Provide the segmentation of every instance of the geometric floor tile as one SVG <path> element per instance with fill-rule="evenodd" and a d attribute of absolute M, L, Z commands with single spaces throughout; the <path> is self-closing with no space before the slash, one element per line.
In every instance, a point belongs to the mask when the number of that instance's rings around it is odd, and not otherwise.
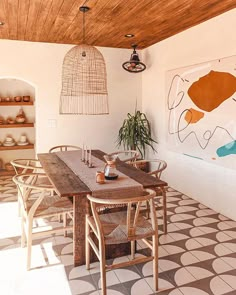
<path fill-rule="evenodd" d="M 183 288 L 179 288 L 179 289 L 183 295 L 207 295 L 209 294 L 204 291 L 200 290 L 196 288 L 190 287 L 181 287 Z"/>
<path fill-rule="evenodd" d="M 193 264 L 199 262 L 198 258 L 197 258 L 190 252 L 185 252 L 181 255 L 181 259 L 180 257 L 182 265 L 186 266 L 187 265 Z"/>
<path fill-rule="evenodd" d="M 216 295 L 220 295 L 224 294 L 233 290 L 234 289 L 230 287 L 230 285 L 225 282 L 220 276 L 216 276 L 211 280 L 210 285 L 211 291 Z"/>
<path fill-rule="evenodd" d="M 227 260 L 224 259 L 226 258 L 218 258 L 216 259 L 212 262 L 212 266 L 214 270 L 217 274 L 221 274 L 229 271 L 233 269 L 232 265 L 231 267 Z M 231 259 L 233 259 L 232 257 Z"/>
<path fill-rule="evenodd" d="M 195 277 L 191 274 L 188 272 L 186 268 L 183 267 L 181 268 L 180 269 L 176 271 L 175 275 L 174 279 L 175 277 L 175 283 L 179 286 L 181 286 L 189 283 L 195 281 Z"/>
<path fill-rule="evenodd" d="M 167 190 L 168 226 L 168 235 L 164 235 L 160 225 L 159 238 L 159 291 L 155 293 L 153 287 L 153 275 L 152 262 L 143 263 L 139 265 L 116 269 L 107 273 L 107 295 L 152 295 L 156 294 L 163 295 L 236 295 L 236 222 L 216 212 L 170 187 Z M 62 295 L 101 295 L 99 262 L 91 263 L 91 267 L 88 271 L 85 266 L 73 267 L 73 242 L 71 233 L 67 238 L 61 235 L 50 236 L 33 241 L 32 263 L 33 267 L 28 273 L 25 269 L 26 253 L 25 248 L 20 248 L 20 237 L 21 231 L 20 220 L 17 214 L 17 195 L 15 186 L 9 176 L 0 177 L 0 295 L 24 295 L 39 294 L 49 295 L 53 294 Z M 147 246 L 139 240 L 137 247 L 137 256 L 141 257 L 146 254 Z M 129 260 L 131 256 L 123 256 L 110 262 L 123 262 Z M 158 224 L 162 224 L 161 209 L 158 213 Z M 54 225 L 59 226 L 58 220 L 50 220 Z"/>

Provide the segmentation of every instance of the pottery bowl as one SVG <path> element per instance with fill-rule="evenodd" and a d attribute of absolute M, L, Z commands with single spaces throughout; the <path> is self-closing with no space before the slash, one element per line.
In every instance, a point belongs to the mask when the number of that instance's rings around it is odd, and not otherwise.
<path fill-rule="evenodd" d="M 21 96 L 17 96 L 15 97 L 14 98 L 15 102 L 21 102 L 22 101 L 22 97 Z"/>
<path fill-rule="evenodd" d="M 30 100 L 30 96 L 23 96 L 23 101 L 25 102 L 29 102 Z"/>

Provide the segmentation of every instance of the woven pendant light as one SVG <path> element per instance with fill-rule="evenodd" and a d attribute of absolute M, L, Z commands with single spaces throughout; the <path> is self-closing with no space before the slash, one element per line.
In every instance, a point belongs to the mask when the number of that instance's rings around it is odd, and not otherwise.
<path fill-rule="evenodd" d="M 62 82 L 62 86 L 60 102 L 60 114 L 84 114 L 88 115 L 105 114 L 109 114 L 108 104 L 107 81 L 106 68 L 104 59 L 99 50 L 92 46 L 84 44 L 73 47 L 73 48 L 67 53 L 63 61 Z M 85 13 L 90 8 L 82 6 L 80 10 Z"/>

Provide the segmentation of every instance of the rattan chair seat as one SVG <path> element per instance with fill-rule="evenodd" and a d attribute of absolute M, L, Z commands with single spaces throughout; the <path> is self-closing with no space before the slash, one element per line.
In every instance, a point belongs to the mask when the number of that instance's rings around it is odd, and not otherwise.
<path fill-rule="evenodd" d="M 115 244 L 124 243 L 128 241 L 140 239 L 144 238 L 153 234 L 153 230 L 152 226 L 148 220 L 143 216 L 139 216 L 135 229 L 135 236 L 131 237 L 128 237 L 127 228 L 127 211 L 121 211 L 119 212 L 109 213 L 100 215 L 100 219 L 103 229 L 105 241 L 105 244 Z M 95 229 L 95 221 L 92 215 L 89 219 Z M 131 212 L 131 220 L 133 220 L 135 212 Z"/>
<path fill-rule="evenodd" d="M 73 209 L 73 205 L 71 201 L 67 198 L 61 198 L 57 195 L 50 195 L 50 193 L 47 197 L 46 195 L 35 212 L 34 217 L 34 218 L 39 217 L 46 217 L 51 215 L 60 214 L 67 212 L 71 210 L 72 213 Z M 31 199 L 26 202 L 25 203 L 27 214 L 30 210 L 36 201 L 33 199 Z M 37 194 L 35 194 L 34 197 L 37 198 Z"/>

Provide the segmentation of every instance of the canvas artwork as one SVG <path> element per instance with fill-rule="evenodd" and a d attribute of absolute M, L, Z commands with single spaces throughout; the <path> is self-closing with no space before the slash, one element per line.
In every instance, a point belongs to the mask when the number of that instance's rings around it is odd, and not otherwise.
<path fill-rule="evenodd" d="M 170 149 L 188 156 L 222 165 L 231 168 L 236 169 L 236 56 L 224 58 L 173 70 L 167 72 L 167 97 L 166 104 L 168 136 L 167 142 Z"/>

